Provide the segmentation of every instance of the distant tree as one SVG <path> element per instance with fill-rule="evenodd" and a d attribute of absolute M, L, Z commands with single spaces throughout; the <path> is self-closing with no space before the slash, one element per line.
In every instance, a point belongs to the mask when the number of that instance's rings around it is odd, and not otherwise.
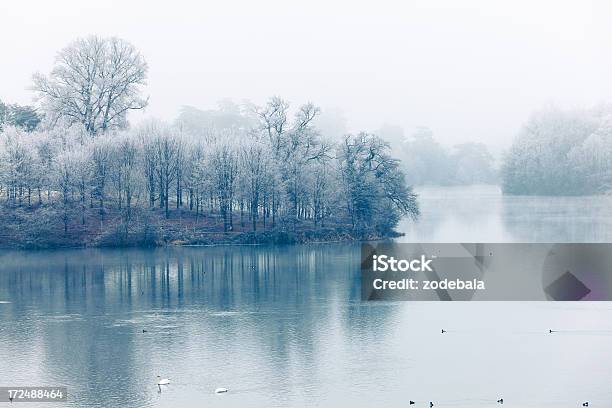
<path fill-rule="evenodd" d="M 553 108 L 534 113 L 523 127 L 505 156 L 502 168 L 502 189 L 507 194 L 540 195 L 566 195 L 587 194 L 600 191 L 603 186 L 601 180 L 593 180 L 588 172 L 593 169 L 590 165 L 585 165 L 598 157 L 593 147 L 610 138 L 602 127 L 602 117 L 594 112 L 581 110 L 565 111 Z M 597 150 L 605 151 L 602 144 Z M 605 138 L 600 139 L 603 133 Z"/>
<path fill-rule="evenodd" d="M 5 126 L 14 126 L 29 132 L 35 130 L 41 121 L 41 117 L 36 110 L 36 109 L 31 106 L 23 106 L 16 104 L 7 105 L 0 101 L 0 133 Z"/>
<path fill-rule="evenodd" d="M 452 176 L 448 153 L 433 137 L 433 133 L 429 128 L 421 127 L 416 130 L 413 134 L 406 139 L 403 149 L 403 159 L 402 164 L 406 174 L 409 183 L 415 185 L 431 184 L 440 185 L 445 185 L 452 184 L 451 180 Z"/>
<path fill-rule="evenodd" d="M 495 182 L 494 159 L 485 144 L 479 143 L 465 143 L 454 146 L 450 158 L 452 169 L 452 182 L 455 184 L 483 184 Z"/>
<path fill-rule="evenodd" d="M 255 126 L 256 122 L 256 118 L 250 115 L 248 111 L 229 100 L 224 100 L 219 102 L 219 109 L 215 110 L 202 110 L 189 106 L 185 106 L 181 107 L 179 115 L 176 121 L 183 129 L 185 132 L 205 138 L 210 137 L 216 132 L 226 130 L 249 129 Z"/>
<path fill-rule="evenodd" d="M 126 118 L 128 111 L 142 109 L 147 105 L 147 100 L 141 97 L 141 87 L 146 84 L 147 65 L 144 59 L 134 46 L 124 40 L 115 37 L 107 38 L 92 36 L 76 40 L 58 54 L 55 67 L 47 77 L 37 73 L 34 77 L 34 88 L 41 100 L 49 119 L 53 123 L 62 120 L 69 124 L 81 124 L 92 135 L 112 129 L 124 128 L 127 122 Z"/>
<path fill-rule="evenodd" d="M 411 136 L 405 139 L 401 147 L 394 150 L 399 152 L 402 159 L 402 166 L 406 174 L 408 182 L 414 185 L 460 185 L 497 183 L 497 171 L 495 167 L 495 161 L 487 146 L 481 143 L 465 143 L 456 145 L 451 148 L 446 148 L 436 141 L 431 130 L 427 128 L 418 128 Z M 381 128 L 381 134 L 386 135 L 385 140 L 394 140 L 397 146 L 402 137 L 401 128 L 391 127 Z"/>
<path fill-rule="evenodd" d="M 38 125 L 41 121 L 41 117 L 33 107 L 29 106 L 11 105 L 10 108 L 10 120 L 11 124 L 28 132 L 30 132 L 37 128 Z"/>

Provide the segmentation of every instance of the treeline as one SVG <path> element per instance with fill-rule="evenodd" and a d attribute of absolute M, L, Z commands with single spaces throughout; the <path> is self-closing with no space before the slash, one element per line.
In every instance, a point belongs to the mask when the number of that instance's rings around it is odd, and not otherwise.
<path fill-rule="evenodd" d="M 502 186 L 505 194 L 538 195 L 578 195 L 603 193 L 612 191 L 612 106 L 601 106 L 590 110 L 565 110 L 550 108 L 534 113 L 523 127 L 505 156 L 502 168 Z"/>
<path fill-rule="evenodd" d="M 93 135 L 83 127 L 57 125 L 50 129 L 29 131 L 7 126 L 0 135 L 0 194 L 6 210 L 26 210 L 39 217 L 56 217 L 66 234 L 76 225 L 98 224 L 114 219 L 126 233 L 142 227 L 141 209 L 156 211 L 166 218 L 183 217 L 203 226 L 218 216 L 224 232 L 271 230 L 293 231 L 303 228 L 341 227 L 359 237 L 388 236 L 401 216 L 418 216 L 416 197 L 406 183 L 398 161 L 390 156 L 388 145 L 372 134 L 347 135 L 340 144 L 328 143 L 311 123 L 320 110 L 311 104 L 300 106 L 292 119 L 289 114 L 290 104 L 279 98 L 272 98 L 264 107 L 254 107 L 236 123 L 231 121 L 220 127 L 217 122 L 201 128 L 197 122 L 186 123 L 185 114 L 173 125 L 151 120 L 129 130 L 117 130 Z"/>
<path fill-rule="evenodd" d="M 435 140 L 433 133 L 429 128 L 419 128 L 406 138 L 401 127 L 387 125 L 380 129 L 379 135 L 390 142 L 395 154 L 402 159 L 402 167 L 406 174 L 408 183 L 412 185 L 438 185 L 442 186 L 480 184 L 497 184 L 499 180 L 494 158 L 484 143 L 465 143 L 447 147 Z"/>

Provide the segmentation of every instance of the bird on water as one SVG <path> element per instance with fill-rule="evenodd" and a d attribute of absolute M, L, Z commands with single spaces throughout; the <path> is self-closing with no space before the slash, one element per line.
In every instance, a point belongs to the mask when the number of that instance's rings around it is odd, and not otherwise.
<path fill-rule="evenodd" d="M 164 380 L 159 374 L 157 377 L 157 383 L 159 390 L 160 394 L 161 392 L 161 387 L 162 385 L 165 386 L 170 384 L 170 380 L 166 378 Z"/>

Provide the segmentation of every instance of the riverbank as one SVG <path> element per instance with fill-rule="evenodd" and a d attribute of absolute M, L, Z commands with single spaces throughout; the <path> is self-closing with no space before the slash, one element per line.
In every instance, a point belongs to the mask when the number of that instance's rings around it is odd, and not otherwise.
<path fill-rule="evenodd" d="M 95 210 L 87 210 L 80 216 L 72 214 L 64 218 L 71 220 L 65 224 L 60 213 L 52 208 L 42 207 L 38 208 L 5 208 L 0 211 L 2 230 L 0 234 L 0 248 L 9 249 L 37 249 L 99 247 L 153 247 L 174 245 L 179 246 L 187 246 L 265 244 L 291 244 L 325 242 L 343 242 L 392 238 L 402 235 L 392 231 L 385 233 L 372 231 L 365 234 L 356 232 L 349 223 L 330 220 L 316 227 L 311 220 L 302 220 L 291 223 L 277 221 L 273 227 L 269 219 L 265 227 L 262 221 L 258 222 L 254 232 L 252 222 L 237 214 L 231 230 L 225 232 L 222 218 L 216 214 L 196 215 L 192 212 L 183 210 L 173 210 L 167 219 L 163 210 L 154 210 L 132 209 L 129 219 L 124 211 L 108 211 L 101 215 Z"/>

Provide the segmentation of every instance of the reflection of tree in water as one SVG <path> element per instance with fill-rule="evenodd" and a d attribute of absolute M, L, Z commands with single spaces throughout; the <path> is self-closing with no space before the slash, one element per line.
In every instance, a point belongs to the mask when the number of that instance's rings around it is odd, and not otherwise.
<path fill-rule="evenodd" d="M 35 374 L 43 375 L 44 383 L 50 385 L 66 385 L 69 390 L 69 400 L 80 406 L 104 406 L 104 401 L 100 400 L 99 395 L 117 395 L 130 393 L 133 398 L 146 399 L 146 388 L 139 381 L 140 377 L 136 371 L 137 365 L 133 364 L 134 348 L 131 332 L 123 330 L 109 330 L 105 316 L 116 314 L 117 305 L 107 300 L 107 270 L 97 254 L 90 251 L 84 257 L 82 252 L 66 251 L 58 253 L 52 252 L 30 253 L 11 252 L 3 254 L 0 270 L 0 298 L 11 301 L 10 313 L 2 314 L 3 321 L 10 322 L 1 333 L 2 340 L 9 339 L 16 344 L 16 349 L 8 348 L 3 359 L 12 363 L 3 366 L 10 378 L 23 378 L 24 383 L 40 384 L 41 380 L 31 379 L 26 375 L 36 366 Z M 22 358 L 24 351 L 29 354 L 31 361 Z"/>
<path fill-rule="evenodd" d="M 359 246 L 339 244 L 277 247 L 230 247 L 55 251 L 40 253 L 10 252 L 0 257 L 0 298 L 12 301 L 11 308 L 0 309 L 3 320 L 10 322 L 0 333 L 32 351 L 32 357 L 45 359 L 43 376 L 66 382 L 78 394 L 79 404 L 99 407 L 98 396 L 128 394 L 143 401 L 150 397 L 147 388 L 161 366 L 187 373 L 201 372 L 223 381 L 225 375 L 241 376 L 245 387 L 262 387 L 266 378 L 276 381 L 273 385 L 280 393 L 315 384 L 326 361 L 322 361 L 330 339 L 344 343 L 346 335 L 371 330 L 374 338 L 390 308 L 360 307 L 359 274 Z M 29 315 L 28 327 L 17 322 Z M 107 382 L 109 374 L 113 376 L 115 384 Z"/>

